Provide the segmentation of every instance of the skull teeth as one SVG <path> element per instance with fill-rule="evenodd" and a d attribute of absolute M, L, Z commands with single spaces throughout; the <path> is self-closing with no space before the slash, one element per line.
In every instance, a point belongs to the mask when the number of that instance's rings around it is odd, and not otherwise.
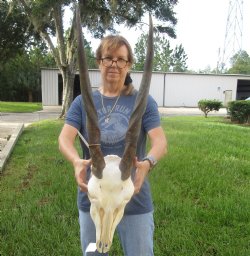
<path fill-rule="evenodd" d="M 107 242 L 99 240 L 100 241 L 97 241 L 96 245 L 97 247 L 97 251 L 100 253 L 105 253 L 109 251 L 111 244 L 111 242 Z"/>

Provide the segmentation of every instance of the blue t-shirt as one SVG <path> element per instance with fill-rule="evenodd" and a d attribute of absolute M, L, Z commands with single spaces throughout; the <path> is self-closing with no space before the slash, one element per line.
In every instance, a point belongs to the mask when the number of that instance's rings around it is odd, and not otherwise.
<path fill-rule="evenodd" d="M 102 98 L 100 93 L 98 90 L 92 93 L 93 99 L 96 110 L 97 110 L 99 126 L 101 134 L 101 149 L 104 156 L 112 154 L 122 157 L 125 145 L 125 137 L 130 117 L 133 110 L 137 92 L 130 96 L 121 95 L 110 115 L 109 123 L 104 121 L 107 115 L 113 107 L 118 97 L 109 97 L 103 96 L 103 105 L 102 102 Z M 147 132 L 152 129 L 160 126 L 160 118 L 157 105 L 154 99 L 150 96 L 148 96 L 147 106 L 144 114 L 142 118 L 142 126 L 137 145 L 137 156 L 138 160 L 142 160 L 146 154 L 146 146 Z M 146 178 L 139 193 L 133 196 L 125 208 L 125 214 L 141 214 L 149 212 L 153 210 L 152 199 L 148 179 Z M 86 115 L 81 95 L 78 95 L 72 103 L 67 114 L 65 123 L 69 124 L 79 130 L 83 137 L 88 140 L 88 137 L 86 129 Z M 88 198 L 87 193 L 81 192 L 78 187 L 78 208 L 83 211 L 89 211 L 90 207 L 90 203 Z M 86 160 L 90 158 L 88 148 L 80 141 L 83 151 L 83 156 Z M 135 170 L 132 170 L 132 179 L 133 179 Z M 90 170 L 88 170 L 88 180 L 90 176 Z"/>

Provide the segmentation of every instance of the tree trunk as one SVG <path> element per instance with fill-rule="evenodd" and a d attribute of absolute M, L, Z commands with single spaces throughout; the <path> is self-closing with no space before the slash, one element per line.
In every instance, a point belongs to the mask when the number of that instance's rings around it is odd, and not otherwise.
<path fill-rule="evenodd" d="M 75 12 L 74 14 L 70 30 L 66 41 L 64 36 L 63 17 L 63 6 L 60 1 L 56 2 L 51 5 L 52 14 L 54 22 L 56 33 L 57 43 L 57 47 L 54 46 L 51 36 L 45 28 L 43 21 L 41 22 L 40 17 L 32 13 L 32 6 L 29 1 L 19 0 L 23 7 L 31 22 L 34 26 L 35 30 L 39 33 L 42 39 L 47 43 L 50 48 L 52 52 L 58 67 L 61 72 L 63 80 L 63 87 L 62 110 L 60 118 L 64 118 L 66 114 L 73 99 L 74 80 L 76 68 L 76 44 L 75 21 Z"/>
<path fill-rule="evenodd" d="M 61 71 L 63 82 L 63 90 L 62 107 L 62 111 L 60 115 L 60 118 L 64 118 L 68 110 L 73 99 L 74 83 L 75 74 L 75 70 L 74 69 L 72 70 L 68 67 L 66 68 L 61 69 Z"/>
<path fill-rule="evenodd" d="M 33 95 L 31 90 L 28 90 L 28 102 L 33 102 Z"/>

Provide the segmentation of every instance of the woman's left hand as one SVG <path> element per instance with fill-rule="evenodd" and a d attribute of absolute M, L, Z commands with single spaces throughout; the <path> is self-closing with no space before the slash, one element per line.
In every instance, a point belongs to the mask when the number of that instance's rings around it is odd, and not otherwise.
<path fill-rule="evenodd" d="M 136 169 L 134 181 L 134 188 L 135 194 L 139 193 L 142 185 L 150 169 L 150 165 L 149 161 L 140 161 L 142 162 L 135 160 L 135 165 Z"/>

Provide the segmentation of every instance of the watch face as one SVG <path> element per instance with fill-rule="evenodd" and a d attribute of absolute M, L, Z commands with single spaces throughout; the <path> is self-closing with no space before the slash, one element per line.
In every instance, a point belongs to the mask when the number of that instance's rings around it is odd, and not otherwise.
<path fill-rule="evenodd" d="M 153 166 L 154 165 L 156 164 L 156 161 L 153 156 L 148 156 L 149 159 Z"/>

